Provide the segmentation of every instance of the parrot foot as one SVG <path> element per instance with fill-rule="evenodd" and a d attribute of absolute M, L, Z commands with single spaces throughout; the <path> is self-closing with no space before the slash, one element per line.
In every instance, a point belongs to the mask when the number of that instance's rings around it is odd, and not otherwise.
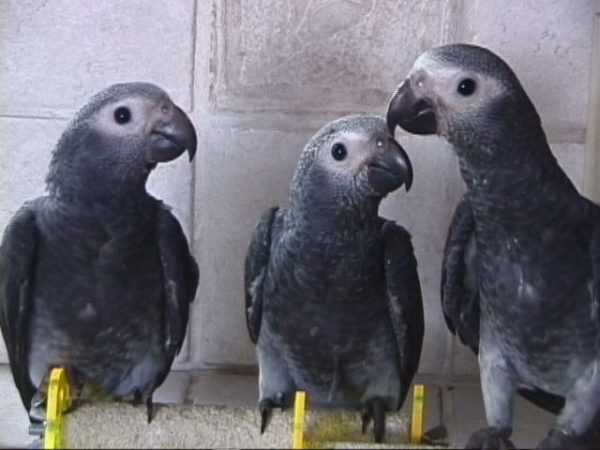
<path fill-rule="evenodd" d="M 85 382 L 85 378 L 76 370 L 69 367 L 65 367 L 67 378 L 71 386 L 72 390 L 72 400 L 71 407 L 66 411 L 70 411 L 75 402 L 83 398 L 84 394 Z"/>
<path fill-rule="evenodd" d="M 275 403 L 268 399 L 265 399 L 260 401 L 259 407 L 261 418 L 260 433 L 263 434 L 267 427 L 269 422 L 272 415 L 272 411 Z"/>
<path fill-rule="evenodd" d="M 47 417 L 46 404 L 47 406 L 46 398 L 47 399 L 51 372 L 56 367 L 51 367 L 46 372 L 40 383 L 39 387 L 33 396 L 30 402 L 30 408 L 28 412 L 30 423 L 29 435 L 39 435 L 43 434 L 43 427 Z M 73 396 L 73 400 L 64 412 L 70 411 L 74 406 L 76 401 L 81 395 L 83 384 L 83 378 L 78 375 L 75 371 L 65 366 L 68 381 L 74 389 L 77 394 Z"/>
<path fill-rule="evenodd" d="M 479 430 L 472 434 L 464 448 L 471 449 L 494 450 L 514 449 L 515 447 L 509 438 L 512 433 L 512 429 L 510 428 L 487 427 Z"/>
<path fill-rule="evenodd" d="M 31 404 L 29 411 L 29 416 L 31 424 L 39 423 L 43 423 L 46 418 L 45 397 L 44 393 L 39 390 L 34 394 L 31 400 Z"/>
<path fill-rule="evenodd" d="M 261 416 L 261 422 L 260 431 L 262 435 L 267 427 L 272 415 L 273 408 L 279 407 L 284 411 L 287 405 L 285 401 L 285 396 L 282 392 L 278 392 L 275 399 L 266 398 L 261 400 L 259 404 L 259 408 Z"/>
<path fill-rule="evenodd" d="M 545 439 L 537 445 L 536 449 L 561 449 L 565 448 L 572 449 L 585 449 L 589 447 L 579 439 L 574 433 L 558 428 L 552 428 Z"/>
<path fill-rule="evenodd" d="M 373 418 L 373 429 L 375 442 L 380 443 L 382 442 L 385 434 L 385 421 L 386 409 L 384 401 L 380 398 L 376 397 L 369 400 L 362 405 L 361 413 L 362 425 L 362 433 L 365 434 L 371 420 Z"/>
<path fill-rule="evenodd" d="M 31 399 L 30 404 L 30 408 L 28 412 L 30 421 L 33 426 L 30 430 L 37 430 L 36 424 L 42 424 L 46 419 L 46 399 L 48 392 L 48 387 L 52 368 L 49 368 L 44 375 L 37 390 Z M 30 434 L 35 435 L 38 431 L 30 431 Z"/>
<path fill-rule="evenodd" d="M 146 398 L 147 418 L 147 423 L 150 424 L 154 416 L 154 406 L 153 402 L 152 395 L 150 395 Z"/>
<path fill-rule="evenodd" d="M 147 422 L 149 425 L 154 417 L 154 406 L 151 393 L 150 395 L 142 394 L 139 390 L 135 390 L 133 397 L 133 405 L 138 406 L 145 402 L 147 413 Z"/>

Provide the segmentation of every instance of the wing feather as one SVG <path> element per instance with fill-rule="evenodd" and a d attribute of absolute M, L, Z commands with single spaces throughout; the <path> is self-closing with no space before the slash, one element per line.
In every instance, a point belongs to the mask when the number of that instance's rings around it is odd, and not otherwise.
<path fill-rule="evenodd" d="M 159 213 L 158 231 L 160 252 L 164 278 L 165 306 L 165 346 L 167 353 L 171 359 L 179 353 L 185 337 L 189 316 L 189 306 L 195 297 L 199 279 L 199 272 L 197 264 L 190 252 L 187 240 L 179 222 L 165 206 L 161 206 Z"/>
<path fill-rule="evenodd" d="M 248 250 L 245 261 L 245 271 L 244 275 L 246 319 L 246 323 L 251 341 L 256 344 L 259 335 L 262 313 L 262 295 L 264 278 L 267 272 L 270 256 L 271 240 L 273 224 L 275 217 L 279 209 L 274 207 L 264 213 L 255 228 Z"/>
<path fill-rule="evenodd" d="M 399 406 L 403 404 L 419 364 L 421 354 L 424 332 L 424 318 L 422 297 L 416 261 L 410 235 L 404 228 L 390 221 L 386 221 L 383 226 L 385 274 L 390 318 L 397 344 L 401 382 L 401 388 Z"/>
<path fill-rule="evenodd" d="M 7 350 L 13 378 L 25 408 L 29 412 L 31 400 L 36 390 L 29 376 L 28 356 L 29 352 L 28 331 L 33 300 L 32 296 L 35 268 L 36 253 L 38 242 L 38 232 L 32 203 L 26 203 L 14 216 L 5 230 L 0 249 L 0 326 Z"/>
<path fill-rule="evenodd" d="M 451 332 L 458 335 L 462 343 L 467 345 L 476 353 L 478 352 L 479 336 L 479 316 L 480 312 L 478 284 L 476 262 L 477 254 L 475 240 L 475 220 L 469 198 L 465 195 L 456 208 L 449 230 L 445 245 L 442 267 L 441 294 L 442 308 L 447 325 Z"/>

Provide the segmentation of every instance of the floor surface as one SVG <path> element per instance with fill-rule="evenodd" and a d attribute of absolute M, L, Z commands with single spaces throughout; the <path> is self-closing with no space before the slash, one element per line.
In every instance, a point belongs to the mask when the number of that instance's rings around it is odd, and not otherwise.
<path fill-rule="evenodd" d="M 155 403 L 166 405 L 158 408 L 155 419 L 150 425 L 146 424 L 144 407 L 117 403 L 81 405 L 69 418 L 68 425 L 69 447 L 172 447 L 186 448 L 203 447 L 219 448 L 228 447 L 283 447 L 291 445 L 292 412 L 276 412 L 265 434 L 261 436 L 258 429 L 259 419 L 257 408 L 257 375 L 210 371 L 193 372 L 173 372 L 155 394 Z M 478 383 L 469 382 L 443 387 L 422 380 L 426 385 L 426 406 L 425 429 L 443 425 L 447 428 L 450 447 L 461 447 L 472 432 L 485 425 L 484 411 Z M 28 434 L 28 421 L 13 384 L 8 366 L 0 365 L 0 447 L 26 447 L 33 439 Z M 311 412 L 309 431 L 314 439 L 320 442 L 334 434 L 339 435 L 339 441 L 355 441 L 340 445 L 344 447 L 363 446 L 372 440 L 371 434 L 361 435 L 360 430 L 360 418 L 358 412 L 334 413 Z M 516 404 L 513 440 L 518 447 L 531 447 L 541 440 L 552 421 L 552 416 L 518 398 Z M 399 413 L 389 416 L 387 441 L 395 446 L 406 441 L 411 405 L 409 398 Z"/>

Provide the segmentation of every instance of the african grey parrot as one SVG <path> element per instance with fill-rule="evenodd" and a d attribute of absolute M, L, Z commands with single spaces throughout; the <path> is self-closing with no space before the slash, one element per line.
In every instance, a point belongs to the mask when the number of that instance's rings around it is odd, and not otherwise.
<path fill-rule="evenodd" d="M 185 336 L 190 304 L 194 298 L 198 281 L 198 269 L 180 225 L 167 206 L 147 193 L 144 185 L 156 163 L 173 160 L 187 149 L 191 160 L 196 151 L 196 133 L 190 120 L 161 88 L 148 83 L 126 83 L 111 86 L 95 95 L 77 114 L 59 140 L 53 153 L 47 178 L 47 195 L 27 202 L 18 210 L 6 228 L 0 248 L 0 326 L 7 348 L 14 381 L 33 423 L 43 419 L 43 390 L 49 370 L 56 366 L 66 367 L 76 384 L 83 383 L 111 396 L 146 401 L 149 420 L 152 416 L 152 393 L 164 380 Z"/>
<path fill-rule="evenodd" d="M 385 195 L 405 184 L 408 191 L 412 181 L 412 169 L 407 155 L 390 135 L 381 116 L 346 116 L 325 126 L 309 141 L 303 151 L 292 182 L 288 207 L 267 210 L 256 226 L 245 261 L 245 297 L 247 325 L 252 342 L 258 347 L 261 434 L 265 430 L 273 407 L 285 407 L 291 405 L 296 390 L 306 390 L 312 403 L 337 407 L 362 409 L 363 433 L 372 417 L 375 440 L 381 441 L 385 433 L 385 411 L 395 411 L 402 405 L 419 363 L 424 329 L 423 309 L 416 261 L 409 233 L 399 225 L 378 216 L 378 206 Z"/>
<path fill-rule="evenodd" d="M 410 132 L 418 134 L 438 134 L 449 142 L 457 155 L 467 191 L 457 207 L 448 234 L 443 261 L 442 306 L 449 328 L 478 354 L 483 395 L 488 427 L 473 434 L 466 446 L 492 448 L 510 445 L 514 392 L 551 411 L 560 413 L 554 426 L 539 447 L 570 447 L 600 444 L 600 207 L 580 195 L 558 164 L 549 147 L 537 112 L 514 73 L 505 62 L 489 50 L 474 45 L 456 44 L 430 49 L 417 59 L 409 75 L 394 94 L 390 102 L 387 119 L 391 131 L 398 125 Z"/>

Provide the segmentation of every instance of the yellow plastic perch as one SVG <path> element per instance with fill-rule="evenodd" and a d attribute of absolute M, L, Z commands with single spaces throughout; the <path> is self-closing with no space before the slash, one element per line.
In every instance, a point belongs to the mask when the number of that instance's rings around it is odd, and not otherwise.
<path fill-rule="evenodd" d="M 413 399 L 410 440 L 412 444 L 420 445 L 422 444 L 424 429 L 425 392 L 425 387 L 421 384 L 416 384 L 413 389 Z"/>
<path fill-rule="evenodd" d="M 71 388 L 65 368 L 56 368 L 51 371 L 48 387 L 46 418 L 44 434 L 44 449 L 56 449 L 64 447 L 64 412 L 70 407 L 72 399 L 71 394 Z"/>
<path fill-rule="evenodd" d="M 314 447 L 314 442 L 308 443 L 305 435 L 307 420 L 307 394 L 303 391 L 298 391 L 295 396 L 292 447 L 294 449 L 305 449 Z M 413 406 L 411 418 L 410 443 L 416 446 L 422 445 L 424 429 L 425 393 L 425 386 L 421 384 L 414 385 L 413 396 Z"/>
<path fill-rule="evenodd" d="M 307 403 L 306 392 L 302 391 L 298 391 L 295 396 L 294 411 L 293 441 L 292 445 L 292 449 L 304 449 L 304 434 L 306 414 L 306 405 Z"/>

